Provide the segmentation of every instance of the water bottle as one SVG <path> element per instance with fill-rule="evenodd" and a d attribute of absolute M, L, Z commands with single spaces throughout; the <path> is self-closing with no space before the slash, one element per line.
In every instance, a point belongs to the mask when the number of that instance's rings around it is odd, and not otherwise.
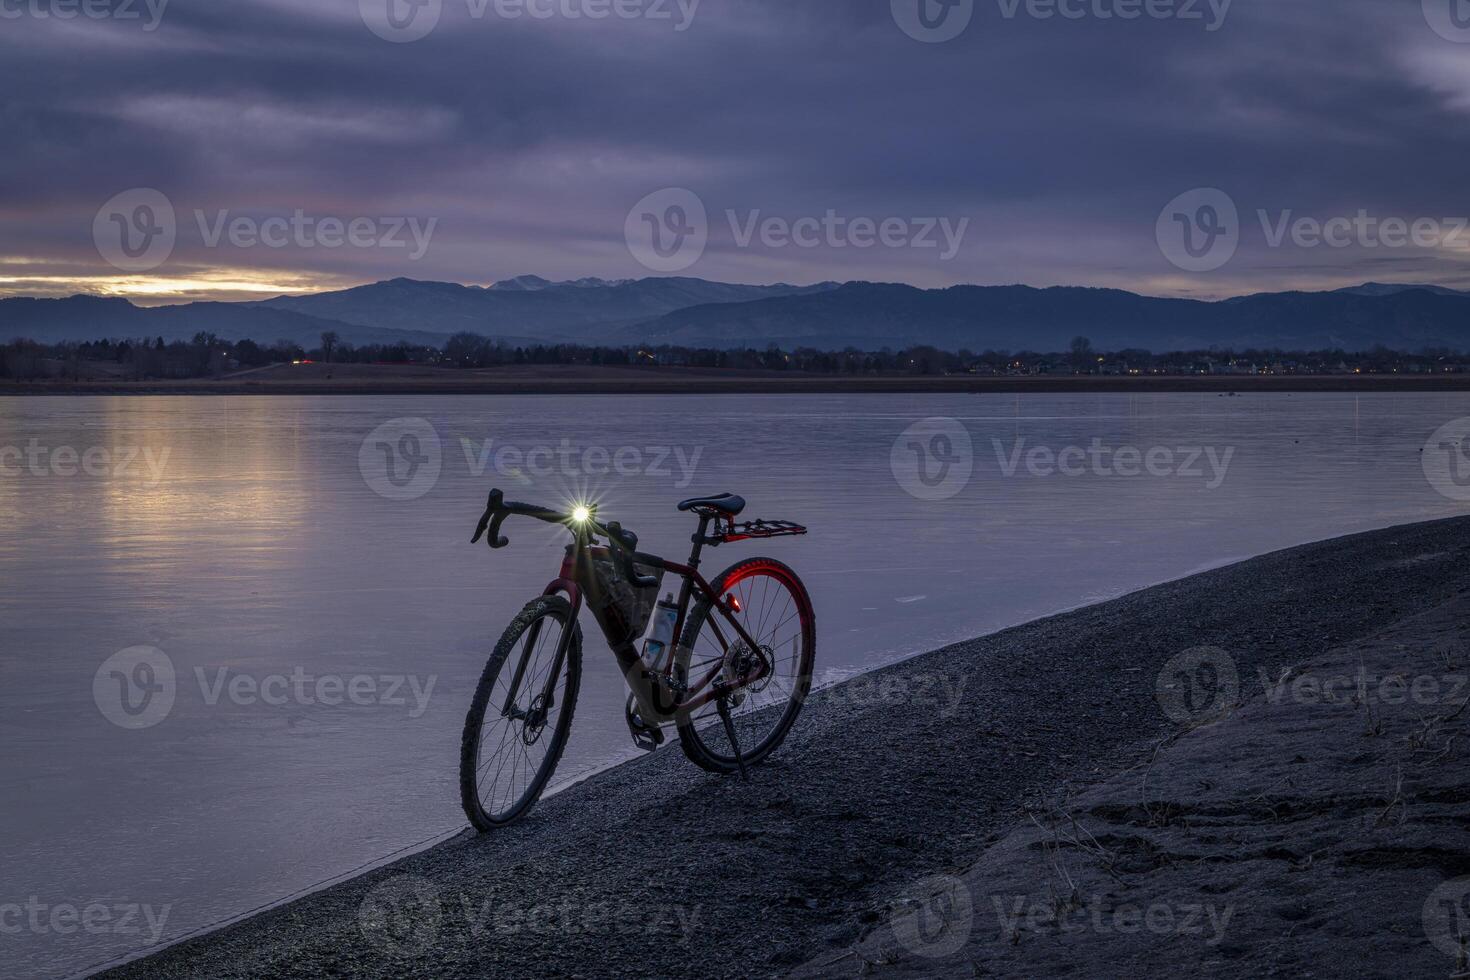
<path fill-rule="evenodd" d="M 673 634 L 678 614 L 678 608 L 670 594 L 656 604 L 652 618 L 652 629 L 644 645 L 644 660 L 649 670 L 656 673 L 661 673 L 667 665 L 673 644 Z"/>

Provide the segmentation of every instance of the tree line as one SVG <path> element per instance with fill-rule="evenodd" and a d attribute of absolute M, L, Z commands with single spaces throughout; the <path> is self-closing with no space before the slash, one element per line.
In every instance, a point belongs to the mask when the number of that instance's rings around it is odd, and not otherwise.
<path fill-rule="evenodd" d="M 1139 349 L 1098 351 L 1086 337 L 1076 337 L 1065 351 L 945 351 L 929 346 L 866 351 L 855 348 L 833 351 L 810 348 L 719 349 L 666 345 L 513 344 L 469 333 L 455 334 L 441 347 L 403 343 L 353 345 L 329 330 L 311 348 L 287 339 L 264 345 L 250 339 L 230 341 L 202 331 L 188 341 L 137 338 L 49 344 L 21 339 L 0 346 L 0 377 L 17 380 L 108 376 L 124 379 L 188 379 L 218 377 L 246 370 L 296 362 L 340 364 L 418 364 L 465 370 L 537 365 L 641 366 L 860 375 L 1047 374 L 1234 374 L 1433 373 L 1470 371 L 1470 357 L 1442 348 L 1410 353 L 1379 347 L 1366 351 L 1326 350 L 1218 349 L 1156 353 Z"/>

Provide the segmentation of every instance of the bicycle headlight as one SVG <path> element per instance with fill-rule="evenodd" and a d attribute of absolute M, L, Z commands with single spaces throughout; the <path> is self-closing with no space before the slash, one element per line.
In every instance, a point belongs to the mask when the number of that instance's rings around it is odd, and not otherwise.
<path fill-rule="evenodd" d="M 577 505 L 573 510 L 571 515 L 574 522 L 580 523 L 584 523 L 590 519 L 591 515 L 590 509 L 584 505 Z"/>

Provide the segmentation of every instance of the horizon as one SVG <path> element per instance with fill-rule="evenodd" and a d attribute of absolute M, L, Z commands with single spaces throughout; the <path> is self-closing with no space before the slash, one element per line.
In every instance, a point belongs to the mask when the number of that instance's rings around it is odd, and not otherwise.
<path fill-rule="evenodd" d="M 63 300 L 80 299 L 123 300 L 138 308 L 190 305 L 194 303 L 266 303 L 272 300 L 343 292 L 401 281 L 425 285 L 446 285 L 492 290 L 500 284 L 528 278 L 542 279 L 549 287 L 574 285 L 589 279 L 601 280 L 595 285 L 576 288 L 601 288 L 661 279 L 695 279 L 720 284 L 759 287 L 788 286 L 806 288 L 829 284 L 837 288 L 852 285 L 901 286 L 927 292 L 961 288 L 1020 288 L 1042 291 L 1054 289 L 1107 290 L 1127 292 L 1148 299 L 1188 299 L 1211 304 L 1244 297 L 1293 293 L 1331 293 L 1371 287 L 1386 287 L 1407 291 L 1415 289 L 1447 289 L 1470 295 L 1467 291 L 1436 282 L 1411 283 L 1368 280 L 1333 288 L 1266 290 L 1212 298 L 1143 293 L 1118 287 L 1075 283 L 1058 283 L 1040 286 L 1024 282 L 992 283 L 963 282 L 929 288 L 908 282 L 864 280 L 799 282 L 785 281 L 755 282 L 733 282 L 681 275 L 658 276 L 651 275 L 620 280 L 603 280 L 599 277 L 585 276 L 554 280 L 532 273 L 482 283 L 397 276 L 336 287 L 239 299 L 195 298 L 175 299 L 81 292 L 62 295 L 0 294 L 0 303 L 10 299 Z"/>

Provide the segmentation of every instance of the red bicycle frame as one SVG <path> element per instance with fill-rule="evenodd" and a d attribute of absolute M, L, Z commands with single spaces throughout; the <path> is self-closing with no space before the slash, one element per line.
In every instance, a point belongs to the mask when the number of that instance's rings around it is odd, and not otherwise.
<path fill-rule="evenodd" d="M 720 681 L 725 669 L 725 656 L 700 678 L 675 678 L 676 655 L 657 673 L 652 672 L 635 647 L 642 629 L 613 632 L 600 616 L 598 620 L 631 689 L 646 718 L 664 720 L 687 716 L 731 691 L 760 682 L 774 669 L 767 656 L 698 569 L 703 546 L 728 540 L 722 536 L 712 537 L 707 534 L 713 515 L 702 515 L 687 564 L 676 563 L 654 555 L 630 550 L 628 557 L 638 566 L 655 568 L 680 577 L 681 583 L 673 635 L 677 644 L 683 636 L 691 600 L 697 594 L 722 615 L 738 639 L 757 659 L 752 671 Z M 571 622 L 577 621 L 586 591 L 597 588 L 590 558 L 596 549 L 591 540 L 595 533 L 604 533 L 613 547 L 622 547 L 618 529 L 609 530 L 589 519 L 582 527 L 574 527 L 575 542 L 568 547 L 559 575 L 545 589 L 543 595 L 565 594 L 572 608 Z M 571 639 L 571 629 L 563 631 L 548 678 L 547 698 L 562 667 Z M 723 653 L 728 655 L 731 644 L 712 615 L 708 620 Z M 516 675 L 510 686 L 507 705 L 512 703 L 521 678 Z"/>

